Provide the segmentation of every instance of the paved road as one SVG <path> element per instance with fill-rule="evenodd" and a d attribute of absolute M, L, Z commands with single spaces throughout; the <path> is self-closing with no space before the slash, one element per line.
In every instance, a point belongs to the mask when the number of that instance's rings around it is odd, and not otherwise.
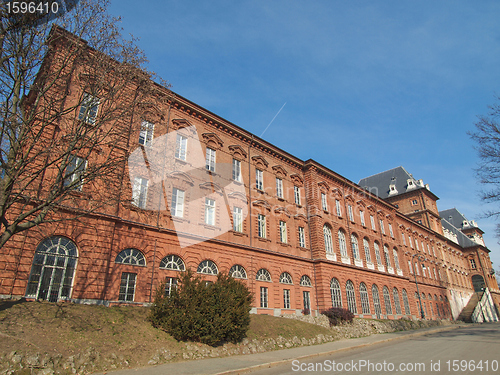
<path fill-rule="evenodd" d="M 266 369 L 253 371 L 251 375 L 278 374 L 327 374 L 338 373 L 345 374 L 433 374 L 437 375 L 448 374 L 500 374 L 500 324 L 483 324 L 422 336 L 405 339 L 323 356 L 295 361 Z"/>

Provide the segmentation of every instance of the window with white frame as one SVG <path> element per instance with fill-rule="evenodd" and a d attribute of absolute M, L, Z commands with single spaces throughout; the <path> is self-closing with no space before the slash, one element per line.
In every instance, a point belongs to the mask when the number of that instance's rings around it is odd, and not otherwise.
<path fill-rule="evenodd" d="M 364 211 L 360 210 L 359 212 L 361 225 L 364 226 L 366 226 L 365 223 Z"/>
<path fill-rule="evenodd" d="M 396 314 L 400 315 L 402 314 L 400 301 L 398 289 L 394 287 L 393 290 L 393 297 L 395 306 Z"/>
<path fill-rule="evenodd" d="M 115 263 L 122 264 L 137 266 L 146 266 L 146 261 L 144 256 L 142 252 L 136 249 L 132 248 L 127 249 L 123 250 L 119 253 L 115 259 Z"/>
<path fill-rule="evenodd" d="M 419 251 L 419 246 L 418 241 L 419 240 L 415 239 L 415 246 L 417 251 Z"/>
<path fill-rule="evenodd" d="M 350 221 L 353 222 L 354 222 L 354 219 L 352 207 L 351 205 L 348 205 L 348 216 Z"/>
<path fill-rule="evenodd" d="M 290 274 L 287 272 L 283 272 L 280 276 L 279 281 L 280 283 L 285 284 L 293 284 L 292 278 Z"/>
<path fill-rule="evenodd" d="M 358 241 L 357 237 L 353 234 L 351 236 L 351 243 L 352 251 L 354 259 L 359 260 L 360 258 L 359 250 Z"/>
<path fill-rule="evenodd" d="M 208 147 L 206 149 L 206 170 L 213 172 L 215 172 L 216 154 L 216 150 L 215 150 Z"/>
<path fill-rule="evenodd" d="M 276 193 L 278 198 L 283 198 L 283 182 L 281 178 L 276 178 Z"/>
<path fill-rule="evenodd" d="M 386 314 L 391 315 L 392 315 L 392 307 L 390 297 L 389 290 L 386 285 L 383 288 L 383 295 L 384 303 L 386 311 Z"/>
<path fill-rule="evenodd" d="M 259 281 L 271 282 L 272 281 L 271 276 L 268 270 L 263 268 L 261 269 L 259 269 L 256 274 L 256 280 Z"/>
<path fill-rule="evenodd" d="M 284 306 L 283 304 L 284 309 L 290 309 L 290 290 L 288 289 L 284 289 L 283 292 L 283 296 Z"/>
<path fill-rule="evenodd" d="M 166 277 L 165 282 L 165 291 L 164 289 L 165 296 L 167 296 L 169 297 L 174 289 L 176 289 L 178 283 L 178 279 L 173 277 Z"/>
<path fill-rule="evenodd" d="M 415 266 L 414 268 L 417 275 L 420 276 L 420 272 L 419 267 L 417 262 L 415 262 Z"/>
<path fill-rule="evenodd" d="M 392 225 L 391 223 L 388 224 L 390 236 L 393 238 L 394 238 L 394 235 Z"/>
<path fill-rule="evenodd" d="M 139 135 L 139 143 L 140 145 L 149 147 L 152 146 L 153 142 L 154 130 L 154 124 L 151 123 L 147 121 L 142 121 L 141 125 L 141 129 Z"/>
<path fill-rule="evenodd" d="M 237 265 L 233 265 L 229 271 L 229 276 L 240 279 L 247 279 L 247 274 L 245 269 L 243 266 L 236 264 Z"/>
<path fill-rule="evenodd" d="M 299 240 L 299 247 L 305 248 L 305 231 L 304 227 L 300 227 L 298 228 Z"/>
<path fill-rule="evenodd" d="M 413 246 L 412 237 L 410 236 L 408 236 L 408 240 L 411 248 L 413 248 Z"/>
<path fill-rule="evenodd" d="M 197 269 L 197 273 L 199 273 L 209 275 L 216 275 L 218 274 L 218 270 L 217 266 L 213 261 L 209 260 L 203 260 L 199 265 Z"/>
<path fill-rule="evenodd" d="M 64 186 L 78 191 L 82 191 L 83 182 L 84 178 L 83 178 L 87 165 L 87 161 L 84 159 L 74 155 L 69 155 L 68 159 L 68 163 L 65 170 Z"/>
<path fill-rule="evenodd" d="M 136 281 L 137 273 L 122 272 L 118 300 L 124 302 L 130 302 L 134 301 Z"/>
<path fill-rule="evenodd" d="M 376 314 L 378 318 L 382 313 L 381 307 L 380 300 L 379 290 L 376 284 L 373 284 L 372 287 L 372 298 L 373 298 L 375 314 Z"/>
<path fill-rule="evenodd" d="M 402 240 L 404 245 L 406 246 L 406 239 L 403 231 L 401 234 Z"/>
<path fill-rule="evenodd" d="M 326 254 L 333 254 L 333 246 L 332 235 L 330 227 L 326 225 L 324 225 L 323 228 L 324 240 L 325 250 Z"/>
<path fill-rule="evenodd" d="M 256 189 L 261 190 L 263 190 L 263 171 L 258 169 L 256 169 Z"/>
<path fill-rule="evenodd" d="M 177 134 L 176 139 L 175 159 L 176 158 L 185 161 L 186 161 L 187 153 L 187 138 L 180 134 Z"/>
<path fill-rule="evenodd" d="M 384 254 L 385 260 L 387 267 L 391 267 L 390 256 L 389 252 L 389 248 L 385 245 L 384 246 Z"/>
<path fill-rule="evenodd" d="M 353 314 L 357 314 L 357 310 L 355 293 L 355 289 L 353 283 L 349 279 L 346 283 L 346 292 L 348 308 Z"/>
<path fill-rule="evenodd" d="M 335 201 L 336 207 L 336 213 L 338 217 L 342 216 L 342 212 L 340 202 L 337 198 Z"/>
<path fill-rule="evenodd" d="M 178 271 L 185 271 L 185 265 L 183 261 L 179 256 L 172 254 L 170 254 L 163 258 L 160 263 L 160 269 L 164 269 Z"/>
<path fill-rule="evenodd" d="M 172 216 L 179 217 L 183 217 L 184 207 L 184 196 L 185 192 L 179 189 L 175 188 L 173 188 L 172 199 L 171 212 Z"/>
<path fill-rule="evenodd" d="M 266 218 L 264 215 L 260 214 L 258 214 L 258 236 L 261 238 L 266 238 Z"/>
<path fill-rule="evenodd" d="M 423 240 L 421 243 L 422 247 L 422 250 L 425 254 L 425 248 Z"/>
<path fill-rule="evenodd" d="M 400 267 L 398 255 L 396 248 L 394 248 L 393 251 L 393 255 L 395 267 L 398 270 L 400 270 Z"/>
<path fill-rule="evenodd" d="M 381 233 L 384 234 L 385 234 L 385 232 L 384 223 L 382 219 L 379 220 L 379 221 Z"/>
<path fill-rule="evenodd" d="M 360 285 L 360 296 L 361 300 L 362 312 L 364 314 L 370 314 L 370 309 L 369 298 L 367 288 L 365 283 L 361 282 Z"/>
<path fill-rule="evenodd" d="M 404 288 L 402 291 L 403 301 L 405 312 L 406 315 L 410 315 L 411 313 L 408 297 L 407 292 Z"/>
<path fill-rule="evenodd" d="M 297 205 L 301 205 L 301 201 L 300 188 L 298 186 L 294 186 L 294 198 L 295 202 Z"/>
<path fill-rule="evenodd" d="M 280 237 L 280 241 L 283 243 L 287 243 L 287 233 L 286 222 L 284 221 L 280 221 L 279 223 Z"/>
<path fill-rule="evenodd" d="M 206 197 L 205 202 L 205 224 L 213 226 L 215 225 L 215 200 Z"/>
<path fill-rule="evenodd" d="M 79 120 L 83 121 L 88 124 L 93 125 L 97 117 L 98 110 L 99 104 L 99 100 L 90 94 L 85 93 L 82 100 L 78 117 Z"/>
<path fill-rule="evenodd" d="M 260 287 L 260 307 L 263 308 L 267 308 L 268 306 L 268 288 L 266 287 Z"/>
<path fill-rule="evenodd" d="M 312 283 L 310 278 L 306 275 L 303 275 L 300 280 L 300 286 L 312 287 Z"/>
<path fill-rule="evenodd" d="M 412 264 L 410 260 L 408 260 L 408 268 L 410 273 L 413 274 L 413 269 Z"/>
<path fill-rule="evenodd" d="M 241 165 L 241 161 L 236 159 L 233 159 L 232 170 L 232 176 L 233 180 L 238 182 L 242 182 Z"/>
<path fill-rule="evenodd" d="M 132 204 L 142 209 L 146 208 L 147 201 L 148 183 L 148 179 L 143 178 L 139 177 L 135 177 L 134 182 L 132 193 Z"/>
<path fill-rule="evenodd" d="M 311 310 L 310 309 L 310 292 L 308 291 L 303 291 L 303 307 L 305 311 Z"/>
<path fill-rule="evenodd" d="M 376 259 L 378 265 L 381 266 L 383 265 L 382 262 L 380 251 L 379 244 L 376 242 L 374 242 L 374 248 Z"/>
<path fill-rule="evenodd" d="M 422 265 L 422 273 L 423 277 L 427 277 L 426 270 L 426 266 L 424 265 Z"/>
<path fill-rule="evenodd" d="M 375 231 L 376 229 L 375 221 L 373 215 L 370 215 L 371 228 Z"/>
<path fill-rule="evenodd" d="M 332 302 L 332 307 L 342 307 L 342 303 L 341 290 L 339 282 L 336 278 L 332 278 L 330 283 L 330 287 Z"/>
<path fill-rule="evenodd" d="M 341 256 L 347 258 L 348 256 L 346 242 L 345 233 L 341 230 L 339 230 L 338 233 L 338 237 L 339 245 Z"/>
<path fill-rule="evenodd" d="M 236 232 L 243 232 L 243 227 L 242 212 L 242 208 L 238 207 L 234 207 L 233 210 L 233 230 Z"/>
<path fill-rule="evenodd" d="M 321 200 L 322 208 L 324 211 L 328 211 L 327 198 L 327 197 L 325 193 L 321 193 Z"/>
<path fill-rule="evenodd" d="M 365 237 L 363 240 L 363 245 L 365 256 L 366 262 L 368 263 L 372 263 L 371 255 L 369 246 L 369 242 Z"/>

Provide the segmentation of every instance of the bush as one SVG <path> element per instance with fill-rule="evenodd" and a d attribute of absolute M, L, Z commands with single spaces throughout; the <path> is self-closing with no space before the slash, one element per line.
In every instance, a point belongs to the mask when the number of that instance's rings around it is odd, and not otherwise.
<path fill-rule="evenodd" d="M 165 295 L 165 284 L 159 286 L 155 299 L 150 311 L 150 319 L 153 325 L 164 330 L 180 341 L 195 341 L 214 346 L 224 342 L 239 342 L 244 338 L 249 327 L 252 296 L 249 290 L 243 283 L 223 274 L 219 274 L 216 283 L 207 283 L 189 270 L 181 275 L 177 289 L 172 289 L 170 296 Z"/>
<path fill-rule="evenodd" d="M 339 323 L 346 322 L 352 323 L 354 316 L 354 315 L 350 310 L 343 308 L 333 307 L 329 309 L 322 312 L 322 314 L 328 317 L 330 324 L 330 326 L 335 326 L 339 324 Z"/>

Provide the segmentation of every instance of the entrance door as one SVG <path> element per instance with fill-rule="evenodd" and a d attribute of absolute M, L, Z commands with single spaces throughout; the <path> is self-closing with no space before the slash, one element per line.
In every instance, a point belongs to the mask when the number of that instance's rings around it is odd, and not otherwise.
<path fill-rule="evenodd" d="M 61 298 L 69 298 L 71 293 L 74 273 L 76 267 L 77 255 L 76 245 L 70 240 L 64 237 L 55 236 L 46 239 L 37 247 L 34 258 L 26 294 L 27 297 L 56 302 Z"/>

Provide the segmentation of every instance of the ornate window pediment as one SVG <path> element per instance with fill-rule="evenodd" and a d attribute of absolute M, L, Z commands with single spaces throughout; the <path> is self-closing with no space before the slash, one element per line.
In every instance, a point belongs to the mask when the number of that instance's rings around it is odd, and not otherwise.
<path fill-rule="evenodd" d="M 214 149 L 218 149 L 222 147 L 223 146 L 223 142 L 219 136 L 217 134 L 213 133 L 203 133 L 202 136 L 203 140 L 206 142 L 207 146 Z"/>
<path fill-rule="evenodd" d="M 281 213 L 285 215 L 289 218 L 291 217 L 291 215 L 289 211 L 284 207 L 279 207 L 274 210 L 275 213 L 279 214 Z"/>
<path fill-rule="evenodd" d="M 263 207 L 268 210 L 270 211 L 271 210 L 271 206 L 267 201 L 263 200 L 255 200 L 257 201 L 253 201 L 252 204 L 254 206 L 258 206 Z"/>
<path fill-rule="evenodd" d="M 225 194 L 224 193 L 223 189 L 217 184 L 216 184 L 212 182 L 206 182 L 199 185 L 200 189 L 203 189 L 208 190 L 212 192 L 217 193 L 221 195 Z"/>
<path fill-rule="evenodd" d="M 295 186 L 303 186 L 303 180 L 301 176 L 297 174 L 291 174 L 290 177 Z"/>
<path fill-rule="evenodd" d="M 325 192 L 329 192 L 330 190 L 330 186 L 324 181 L 322 181 L 318 183 L 318 185 L 320 188 L 321 189 L 325 191 Z"/>
<path fill-rule="evenodd" d="M 288 173 L 287 172 L 281 165 L 276 165 L 272 167 L 272 168 L 276 175 L 280 177 L 284 177 L 287 176 Z"/>
<path fill-rule="evenodd" d="M 169 172 L 168 177 L 169 179 L 176 180 L 179 182 L 184 182 L 192 186 L 194 185 L 194 181 L 187 173 L 180 171 L 174 171 L 170 173 Z"/>
<path fill-rule="evenodd" d="M 241 146 L 237 145 L 231 145 L 228 147 L 230 151 L 234 158 L 238 159 L 243 160 L 247 158 L 247 153 Z"/>
<path fill-rule="evenodd" d="M 260 169 L 264 169 L 268 167 L 269 164 L 263 156 L 257 155 L 258 156 L 253 156 L 252 159 L 257 167 Z"/>
<path fill-rule="evenodd" d="M 174 130 L 178 130 L 182 128 L 188 128 L 194 126 L 188 120 L 184 119 L 173 119 L 172 122 Z"/>

